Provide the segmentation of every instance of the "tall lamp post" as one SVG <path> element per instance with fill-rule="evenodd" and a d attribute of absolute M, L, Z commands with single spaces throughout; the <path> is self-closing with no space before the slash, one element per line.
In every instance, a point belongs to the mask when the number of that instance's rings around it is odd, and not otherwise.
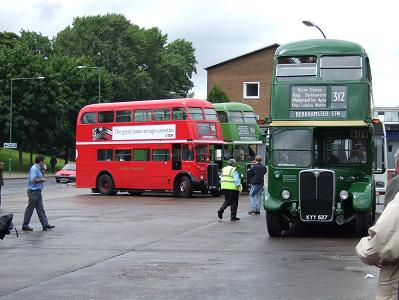
<path fill-rule="evenodd" d="M 46 78 L 44 77 L 41 76 L 37 77 L 27 77 L 15 78 L 11 78 L 10 91 L 10 117 L 9 124 L 10 122 L 9 133 L 9 143 L 12 143 L 12 115 L 13 95 L 13 81 L 22 80 L 34 80 L 39 79 L 41 80 Z M 12 160 L 11 155 L 11 149 L 10 147 L 9 154 L 9 174 L 11 174 L 11 164 Z"/>
<path fill-rule="evenodd" d="M 308 20 L 304 20 L 306 21 L 302 21 L 303 24 L 310 27 L 316 27 L 322 34 L 325 40 L 326 38 L 326 37 L 322 30 L 313 22 Z"/>
<path fill-rule="evenodd" d="M 100 67 L 94 66 L 89 66 L 81 65 L 76 67 L 79 69 L 97 69 L 98 73 L 98 103 L 102 102 L 101 101 L 101 82 L 100 71 Z"/>

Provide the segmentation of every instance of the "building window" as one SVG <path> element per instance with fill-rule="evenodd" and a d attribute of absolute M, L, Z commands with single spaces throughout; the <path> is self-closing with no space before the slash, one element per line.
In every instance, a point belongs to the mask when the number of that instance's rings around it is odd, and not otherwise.
<path fill-rule="evenodd" d="M 244 82 L 244 89 L 243 98 L 250 99 L 259 99 L 259 82 Z"/>

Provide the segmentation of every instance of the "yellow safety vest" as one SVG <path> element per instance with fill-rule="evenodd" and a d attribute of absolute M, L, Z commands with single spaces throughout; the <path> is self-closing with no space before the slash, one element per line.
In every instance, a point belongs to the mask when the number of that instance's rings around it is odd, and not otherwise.
<path fill-rule="evenodd" d="M 233 178 L 233 173 L 235 172 L 236 168 L 231 166 L 227 166 L 222 169 L 221 184 L 221 189 L 235 190 L 239 190 L 239 188 L 240 187 L 236 186 L 235 181 Z"/>

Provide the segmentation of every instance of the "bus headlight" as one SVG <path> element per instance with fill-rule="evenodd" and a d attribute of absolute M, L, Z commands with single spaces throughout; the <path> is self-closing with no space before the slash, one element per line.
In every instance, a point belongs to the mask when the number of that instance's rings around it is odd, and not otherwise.
<path fill-rule="evenodd" d="M 285 189 L 283 191 L 282 189 L 281 196 L 284 200 L 288 200 L 290 197 L 290 191 Z"/>
<path fill-rule="evenodd" d="M 344 190 L 341 190 L 340 193 L 340 197 L 342 200 L 346 200 L 347 199 L 349 195 L 348 191 Z"/>

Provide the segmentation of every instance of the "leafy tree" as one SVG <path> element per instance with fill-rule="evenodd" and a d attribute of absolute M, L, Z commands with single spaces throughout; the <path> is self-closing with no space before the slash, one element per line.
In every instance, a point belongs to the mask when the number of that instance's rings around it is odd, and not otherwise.
<path fill-rule="evenodd" d="M 207 100 L 212 103 L 217 103 L 228 102 L 230 101 L 225 91 L 217 85 L 214 85 L 211 89 L 208 95 Z"/>
<path fill-rule="evenodd" d="M 85 57 L 95 66 L 100 67 L 109 74 L 109 78 L 111 85 L 110 97 L 116 99 L 154 99 L 167 97 L 171 91 L 186 94 L 194 86 L 191 80 L 192 76 L 196 72 L 194 50 L 191 43 L 184 40 L 177 40 L 167 44 L 167 36 L 162 34 L 158 28 L 145 29 L 131 23 L 121 14 L 108 14 L 103 16 L 91 16 L 75 18 L 73 24 L 62 31 L 55 37 L 54 46 L 57 55 L 75 57 Z"/>
<path fill-rule="evenodd" d="M 40 148 L 41 145 L 47 145 L 58 116 L 59 112 L 52 104 L 56 101 L 56 97 L 41 79 L 21 79 L 42 76 L 47 77 L 48 71 L 48 66 L 47 61 L 51 53 L 51 44 L 48 38 L 36 33 L 27 31 L 22 31 L 20 37 L 16 38 L 12 35 L 12 43 L 5 42 L 1 45 L 0 60 L 8 59 L 8 63 L 0 66 L 0 74 L 3 75 L 2 90 L 4 94 L 3 98 L 7 98 L 7 118 L 4 122 L 4 130 L 10 131 L 9 111 L 11 78 L 13 79 L 12 126 L 12 142 L 17 142 L 20 155 L 20 167 L 22 164 L 22 150 L 28 150 L 33 151 Z M 2 107 L 4 113 L 5 104 Z"/>

